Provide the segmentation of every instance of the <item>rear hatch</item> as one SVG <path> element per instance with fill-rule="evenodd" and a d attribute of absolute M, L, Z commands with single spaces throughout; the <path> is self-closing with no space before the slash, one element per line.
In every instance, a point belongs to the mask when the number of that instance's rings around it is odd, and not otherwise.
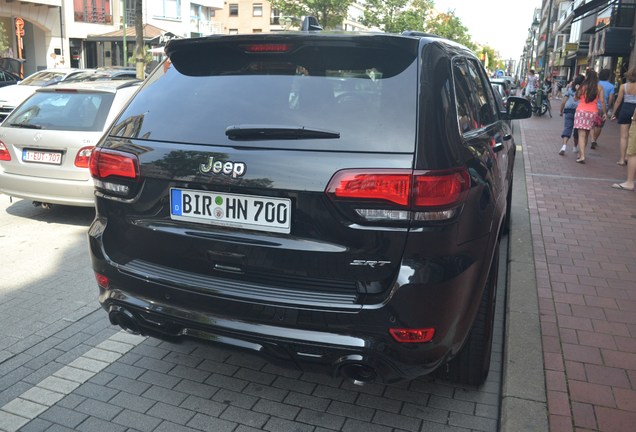
<path fill-rule="evenodd" d="M 168 284 L 234 299 L 316 308 L 325 307 L 359 308 L 364 303 L 381 302 L 395 283 L 409 228 L 409 205 L 416 139 L 417 111 L 417 40 L 379 35 L 260 35 L 254 36 L 214 37 L 171 42 L 167 50 L 170 59 L 155 71 L 114 124 L 91 163 L 98 191 L 98 212 L 109 220 L 103 236 L 105 251 L 126 273 Z"/>
<path fill-rule="evenodd" d="M 2 163 L 3 171 L 10 174 L 68 180 L 85 181 L 91 179 L 88 169 L 88 160 L 91 150 L 102 137 L 115 95 L 114 91 L 104 92 L 52 87 L 39 90 L 12 113 L 2 125 L 1 140 L 12 156 L 10 161 Z"/>

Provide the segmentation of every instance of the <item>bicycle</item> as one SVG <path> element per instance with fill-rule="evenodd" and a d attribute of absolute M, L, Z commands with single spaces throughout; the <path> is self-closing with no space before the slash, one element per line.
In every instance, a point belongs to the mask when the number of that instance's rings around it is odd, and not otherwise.
<path fill-rule="evenodd" d="M 551 108 L 550 103 L 547 96 L 543 96 L 545 90 L 538 90 L 536 91 L 530 92 L 531 97 L 530 100 L 533 114 L 537 116 L 542 116 L 547 112 L 552 119 Z M 539 107 L 537 97 L 541 97 L 541 104 Z"/>

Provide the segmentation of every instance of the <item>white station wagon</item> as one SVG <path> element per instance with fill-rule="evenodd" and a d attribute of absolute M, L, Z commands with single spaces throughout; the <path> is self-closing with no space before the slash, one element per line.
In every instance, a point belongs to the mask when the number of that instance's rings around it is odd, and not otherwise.
<path fill-rule="evenodd" d="M 0 193 L 19 198 L 31 200 L 37 205 L 48 207 L 53 204 L 94 207 L 94 185 L 88 169 L 89 159 L 93 148 L 119 112 L 138 88 L 139 81 L 120 81 L 111 81 L 70 83 L 41 88 L 14 110 L 0 126 Z"/>

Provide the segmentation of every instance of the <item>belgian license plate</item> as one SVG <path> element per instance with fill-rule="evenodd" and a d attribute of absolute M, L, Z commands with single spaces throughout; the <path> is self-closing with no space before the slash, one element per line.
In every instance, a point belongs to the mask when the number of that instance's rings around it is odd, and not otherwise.
<path fill-rule="evenodd" d="M 262 231 L 282 233 L 290 233 L 291 221 L 291 199 L 200 191 L 172 188 L 171 193 L 171 219 Z"/>
<path fill-rule="evenodd" d="M 27 149 L 23 149 L 22 156 L 22 160 L 26 162 L 32 162 L 39 163 L 60 165 L 62 161 L 62 152 L 46 151 L 35 150 Z"/>

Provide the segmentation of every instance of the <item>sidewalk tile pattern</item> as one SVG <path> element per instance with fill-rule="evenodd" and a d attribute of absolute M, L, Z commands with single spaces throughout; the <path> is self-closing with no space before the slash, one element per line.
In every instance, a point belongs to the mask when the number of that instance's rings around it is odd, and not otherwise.
<path fill-rule="evenodd" d="M 597 150 L 586 149 L 586 165 L 575 164 L 575 156 L 569 149 L 563 157 L 557 154 L 561 145 L 562 117 L 532 117 L 521 122 L 531 223 L 540 311 L 550 428 L 551 432 L 595 431 L 612 432 L 633 432 L 636 428 L 636 193 L 612 189 L 610 184 L 625 181 L 626 169 L 615 164 L 618 159 L 619 130 L 615 122 L 607 122 L 599 140 Z M 558 113 L 555 101 L 552 112 Z"/>
<path fill-rule="evenodd" d="M 397 384 L 356 386 L 342 379 L 279 368 L 256 356 L 192 342 L 173 344 L 150 338 L 132 343 L 110 323 L 97 301 L 98 292 L 86 250 L 86 229 L 92 218 L 88 209 L 55 208 L 49 212 L 23 201 L 0 197 L 0 247 L 12 253 L 3 255 L 4 265 L 13 270 L 0 273 L 0 430 L 25 432 L 102 431 L 213 431 L 218 432 L 283 431 L 402 432 L 408 431 L 497 432 L 498 425 L 503 349 L 503 332 L 506 266 L 500 266 L 500 272 L 493 355 L 488 381 L 478 389 L 458 386 L 427 377 Z M 36 253 L 41 261 L 33 266 L 33 257 Z M 504 247 L 501 262 L 506 262 Z"/>

